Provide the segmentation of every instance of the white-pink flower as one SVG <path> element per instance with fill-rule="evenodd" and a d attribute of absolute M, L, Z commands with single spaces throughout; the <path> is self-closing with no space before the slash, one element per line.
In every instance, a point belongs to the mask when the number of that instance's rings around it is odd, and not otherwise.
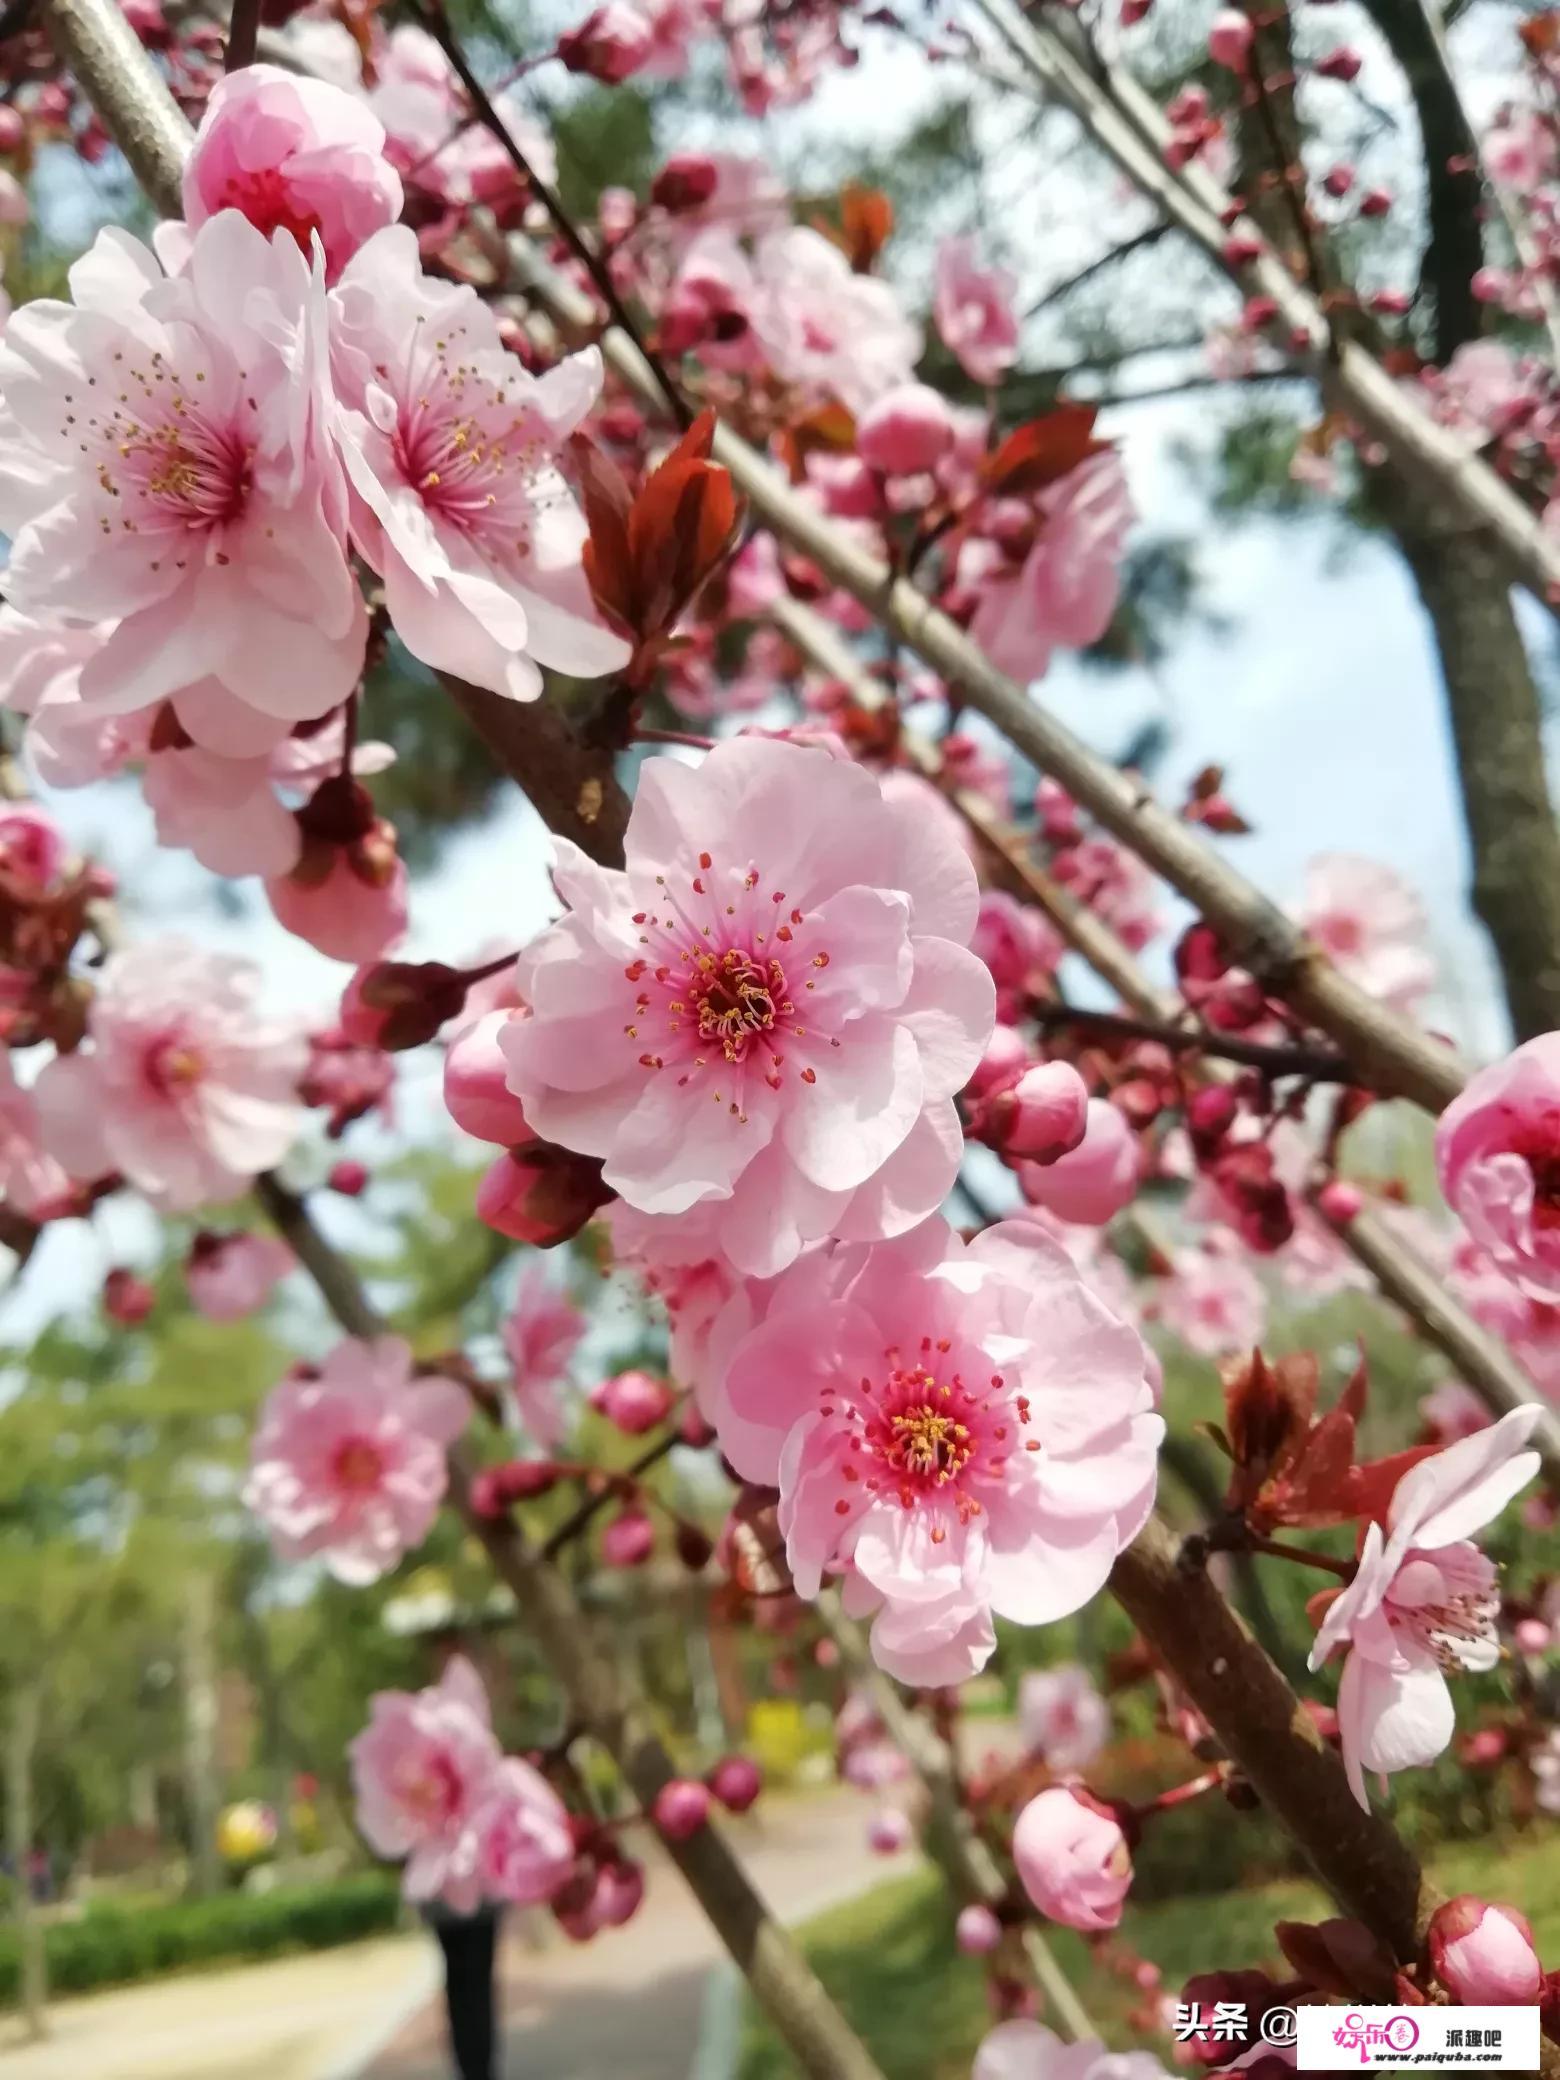
<path fill-rule="evenodd" d="M 316 1371 L 286 1377 L 269 1396 L 252 1444 L 250 1473 L 244 1489 L 244 1504 L 265 1523 L 277 1554 L 292 1560 L 321 1556 L 337 1579 L 356 1585 L 378 1580 L 427 1537 L 447 1487 L 446 1451 L 469 1422 L 472 1404 L 463 1388 L 443 1378 L 413 1378 L 413 1353 L 400 1338 L 344 1339 Z"/>
<path fill-rule="evenodd" d="M 906 316 L 891 285 L 877 278 L 855 273 L 842 250 L 810 227 L 793 227 L 762 238 L 755 257 L 754 325 L 775 374 L 813 396 L 835 398 L 857 413 L 884 392 L 910 380 L 923 343 L 919 328 Z"/>
<path fill-rule="evenodd" d="M 1471 1541 L 1471 1534 L 1492 1522 L 1539 1468 L 1539 1454 L 1524 1448 L 1542 1413 L 1536 1405 L 1512 1410 L 1499 1421 L 1413 1466 L 1397 1484 L 1388 1507 L 1385 1532 L 1376 1521 L 1369 1525 L 1353 1579 L 1331 1602 L 1310 1655 L 1313 1669 L 1339 1648 L 1347 1648 L 1337 1705 L 1343 1758 L 1355 1796 L 1366 1806 L 1365 1771 L 1387 1774 L 1431 1761 L 1451 1742 L 1455 1715 L 1446 1673 L 1493 1668 L 1500 1654 L 1496 1623 L 1500 1602 L 1495 1568 Z"/>
<path fill-rule="evenodd" d="M 0 1202 L 26 1219 L 45 1221 L 74 1204 L 74 1186 L 61 1165 L 45 1150 L 38 1112 L 31 1092 L 18 1085 L 9 1048 L 0 1048 Z"/>
<path fill-rule="evenodd" d="M 557 1393 L 566 1378 L 571 1358 L 586 1330 L 586 1318 L 537 1260 L 521 1273 L 514 1302 L 503 1328 L 504 1346 L 513 1370 L 512 1393 L 521 1421 L 528 1432 L 546 1449 L 558 1445 L 568 1426 Z"/>
<path fill-rule="evenodd" d="M 236 1197 L 256 1174 L 282 1160 L 303 1120 L 295 1086 L 307 1062 L 307 1046 L 296 1024 L 263 1018 L 254 1005 L 261 977 L 255 965 L 174 939 L 150 940 L 112 955 L 99 975 L 87 1022 L 89 1044 L 46 1065 L 34 1088 L 45 1144 L 70 1175 L 86 1183 L 117 1172 L 164 1210 L 183 1210 Z"/>
<path fill-rule="evenodd" d="M 1400 1010 L 1411 1011 L 1434 986 L 1437 973 L 1426 944 L 1427 922 L 1421 902 L 1407 882 L 1390 867 L 1353 854 L 1333 853 L 1316 856 L 1309 865 L 1298 919 L 1304 930 L 1346 976 L 1369 994 Z"/>
<path fill-rule="evenodd" d="M 223 209 L 238 210 L 267 237 L 278 229 L 292 236 L 306 255 L 316 234 L 322 243 L 328 279 L 335 279 L 353 252 L 378 230 L 396 221 L 402 206 L 401 182 L 385 156 L 385 132 L 363 99 L 336 86 L 264 63 L 253 63 L 219 79 L 209 95 L 183 177 L 184 219 L 192 231 Z"/>
<path fill-rule="evenodd" d="M 418 1902 L 441 1896 L 456 1912 L 472 1913 L 483 1898 L 485 1844 L 493 1823 L 493 1801 L 502 1791 L 502 1761 L 481 1679 L 462 1656 L 449 1661 L 438 1685 L 416 1692 L 381 1692 L 372 1697 L 370 1723 L 349 1747 L 359 1829 L 378 1855 L 404 1860 L 403 1889 L 407 1898 Z"/>
<path fill-rule="evenodd" d="M 1487 1251 L 1495 1266 L 1536 1302 L 1560 1303 L 1560 1034 L 1544 1034 L 1476 1074 L 1442 1114 L 1436 1130 L 1436 1158 L 1442 1192 L 1477 1244 Z"/>
<path fill-rule="evenodd" d="M 572 1872 L 575 1862 L 575 1845 L 566 1808 L 538 1771 L 521 1758 L 508 1757 L 498 1764 L 474 1821 L 480 1842 L 479 1879 L 486 1898 L 530 1906 L 550 1899 Z"/>
<path fill-rule="evenodd" d="M 870 773 L 816 749 L 750 737 L 723 742 L 697 767 L 659 758 L 642 770 L 626 835 L 626 872 L 601 870 L 569 842 L 556 840 L 555 884 L 569 911 L 525 951 L 518 981 L 533 1013 L 501 1033 L 511 1085 L 535 1131 L 555 1143 L 605 1160 L 604 1182 L 640 1212 L 679 1219 L 693 1255 L 725 1255 L 738 1269 L 764 1277 L 784 1268 L 806 1243 L 828 1234 L 863 1240 L 902 1232 L 937 1207 L 952 1182 L 962 1144 L 953 1099 L 976 1065 L 994 1024 L 990 973 L 966 947 L 978 907 L 974 870 L 942 832 L 885 800 Z"/>
<path fill-rule="evenodd" d="M 275 1237 L 241 1231 L 223 1234 L 203 1230 L 194 1237 L 185 1266 L 186 1285 L 194 1308 L 211 1320 L 230 1321 L 244 1318 L 264 1304 L 280 1281 L 293 1269 L 296 1259 L 287 1245 Z"/>
<path fill-rule="evenodd" d="M 1236 1350 L 1250 1350 L 1260 1342 L 1268 1310 L 1263 1286 L 1243 1254 L 1226 1249 L 1181 1250 L 1175 1254 L 1171 1276 L 1163 1283 L 1158 1303 L 1159 1320 L 1192 1351 L 1209 1359 Z"/>
<path fill-rule="evenodd" d="M 1001 1223 L 965 1245 L 940 1218 L 889 1244 L 814 1252 L 769 1285 L 740 1291 L 711 1340 L 722 1356 L 710 1411 L 725 1454 L 742 1478 L 780 1488 L 780 1522 L 798 1594 L 816 1596 L 824 1574 L 851 1566 L 856 1608 L 870 1596 L 884 1606 L 871 1636 L 879 1664 L 910 1681 L 950 1682 L 972 1672 L 991 1650 L 990 1614 L 1022 1624 L 1044 1624 L 1082 1607 L 1151 1509 L 1159 1439 L 1142 1340 L 1087 1289 L 1065 1251 L 1032 1223 Z M 927 1649 L 946 1651 L 950 1673 L 928 1673 Z"/>
<path fill-rule="evenodd" d="M 351 259 L 331 297 L 337 433 L 351 486 L 353 539 L 383 579 L 391 620 L 408 649 L 425 663 L 512 698 L 534 699 L 542 689 L 538 663 L 579 676 L 598 676 L 627 663 L 628 646 L 599 621 L 582 569 L 585 522 L 557 466 L 557 454 L 601 392 L 602 366 L 596 349 L 567 357 L 538 378 L 502 345 L 497 318 L 469 286 L 438 281 L 423 274 L 414 232 L 396 225 L 376 235 Z"/>
<path fill-rule="evenodd" d="M 1121 464 L 1113 450 L 1090 457 L 1038 497 L 1039 519 L 1032 546 L 1017 567 L 1003 554 L 970 571 L 979 598 L 970 634 L 992 663 L 1023 685 L 1042 676 L 1056 647 L 1083 648 L 1099 640 L 1108 628 L 1119 597 L 1121 563 L 1134 512 Z M 960 579 L 966 578 L 966 558 L 960 555 Z M 985 545 L 972 543 L 969 556 Z"/>
<path fill-rule="evenodd" d="M 939 336 L 973 381 L 989 387 L 999 384 L 1018 356 L 1019 328 L 1013 305 L 1017 287 L 1015 277 L 1004 268 L 982 268 L 971 239 L 954 237 L 943 240 L 937 251 L 932 314 Z"/>
<path fill-rule="evenodd" d="M 46 621 L 112 624 L 80 669 L 79 700 L 94 713 L 122 716 L 199 687 L 205 707 L 231 712 L 236 731 L 268 717 L 273 741 L 345 701 L 362 670 L 367 617 L 346 556 L 344 484 L 327 435 L 328 378 L 323 282 L 286 232 L 267 239 L 235 211 L 223 211 L 195 233 L 183 272 L 166 278 L 150 250 L 122 231 L 107 228 L 69 274 L 74 304 L 34 300 L 13 317 L 0 348 L 0 528 L 12 541 L 6 593 L 20 613 Z M 209 726 L 192 734 L 221 750 Z"/>
<path fill-rule="evenodd" d="M 1095 1686 L 1088 1669 L 1071 1662 L 1052 1669 L 1026 1672 L 1020 1680 L 1017 1703 L 1019 1725 L 1027 1750 L 1040 1756 L 1054 1773 L 1082 1769 L 1100 1752 L 1110 1733 L 1110 1707 Z"/>

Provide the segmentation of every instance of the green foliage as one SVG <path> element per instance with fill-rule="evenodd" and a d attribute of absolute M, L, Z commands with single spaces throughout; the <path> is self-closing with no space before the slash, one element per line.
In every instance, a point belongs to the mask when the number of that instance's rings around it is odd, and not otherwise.
<path fill-rule="evenodd" d="M 939 1873 L 925 1871 L 893 1880 L 807 1924 L 800 1934 L 806 1955 L 884 2070 L 896 2080 L 967 2080 L 972 2052 L 991 2022 L 980 1966 L 956 1953 L 953 1938 L 953 1910 Z M 1194 1971 L 1277 1962 L 1271 1929 L 1276 1919 L 1320 1919 L 1335 1911 L 1314 1883 L 1295 1878 L 1245 1890 L 1198 1891 L 1193 1912 L 1183 1897 L 1141 1905 L 1135 1887 L 1120 1932 L 1134 1950 L 1160 1966 L 1166 1991 L 1175 1992 Z M 1462 1846 L 1437 1859 L 1435 1877 L 1448 1894 L 1466 1891 L 1514 1905 L 1531 1919 L 1540 1954 L 1550 1954 L 1560 1936 L 1560 1865 L 1554 1824 L 1527 1836 Z M 1094 1965 L 1082 1939 L 1070 1931 L 1047 1928 L 1046 1937 L 1109 2046 L 1126 2049 L 1143 2041 L 1126 2017 L 1141 1995 Z M 738 2080 L 789 2080 L 793 2064 L 764 2021 L 749 2013 Z M 1216 1809 L 1197 1853 L 1211 1845 L 1217 1830 L 1231 1831 L 1227 1809 Z"/>
<path fill-rule="evenodd" d="M 79 1993 L 142 1980 L 180 1969 L 335 1947 L 394 1929 L 400 1915 L 399 1886 L 395 1875 L 374 1871 L 319 1885 L 254 1894 L 237 1893 L 212 1900 L 129 1906 L 95 1905 L 78 1921 L 54 1921 L 46 1930 L 48 1982 L 56 1994 Z M 0 1930 L 0 2007 L 15 2006 L 19 1997 L 20 1949 L 15 1933 Z"/>

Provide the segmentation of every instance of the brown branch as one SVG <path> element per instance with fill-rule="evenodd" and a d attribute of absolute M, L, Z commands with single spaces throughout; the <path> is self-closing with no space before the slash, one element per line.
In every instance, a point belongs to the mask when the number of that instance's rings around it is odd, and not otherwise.
<path fill-rule="evenodd" d="M 224 69 L 228 74 L 255 62 L 263 0 L 233 0 L 229 32 L 225 48 Z"/>
<path fill-rule="evenodd" d="M 802 500 L 767 460 L 723 425 L 717 429 L 714 456 L 726 465 L 759 520 L 861 603 L 1044 772 L 1051 775 L 1112 834 L 1172 884 L 1215 927 L 1232 957 L 1336 1042 L 1350 1059 L 1358 1084 L 1439 1110 L 1460 1090 L 1467 1074 L 1454 1052 L 1364 994 L 1325 959 L 1284 912 L 1252 886 L 1133 777 L 1111 766 L 991 664 L 963 631 L 919 592 Z M 522 237 L 509 243 L 513 274 L 566 336 L 594 328 L 589 305 Z M 599 342 L 609 363 L 631 391 L 653 407 L 660 387 L 631 340 L 613 328 Z"/>
<path fill-rule="evenodd" d="M 834 1592 L 826 1591 L 817 1604 L 823 1628 L 839 1649 L 841 1665 L 854 1689 L 866 1691 L 891 1740 L 920 1780 L 929 1801 L 926 1847 L 958 1898 L 999 1911 L 1010 1903 L 1011 1889 L 990 1847 L 979 1834 L 960 1795 L 954 1752 L 932 1724 L 909 1707 L 899 1689 L 874 1663 L 860 1627 L 844 1613 Z M 1019 1934 L 1025 1962 L 1035 1986 L 1045 1998 L 1047 2019 L 1068 2042 L 1095 2039 L 1097 2030 L 1041 1930 L 1027 1917 Z"/>
<path fill-rule="evenodd" d="M 541 1559 L 551 1562 L 587 1530 L 596 1517 L 622 1490 L 623 1484 L 636 1481 L 666 1457 L 680 1440 L 678 1432 L 674 1429 L 664 1434 L 621 1471 L 602 1474 L 603 1485 L 597 1492 L 587 1495 L 577 1508 L 548 1536 L 541 1548 Z"/>
<path fill-rule="evenodd" d="M 1251 1042 L 1204 1027 L 1196 1028 L 1065 1004 L 1041 1004 L 1030 1009 L 1041 1032 L 1075 1026 L 1097 1030 L 1103 1037 L 1154 1042 L 1174 1052 L 1195 1052 L 1253 1067 L 1272 1077 L 1301 1076 L 1316 1082 L 1350 1083 L 1353 1075 L 1345 1058 L 1336 1052 L 1303 1046 Z"/>

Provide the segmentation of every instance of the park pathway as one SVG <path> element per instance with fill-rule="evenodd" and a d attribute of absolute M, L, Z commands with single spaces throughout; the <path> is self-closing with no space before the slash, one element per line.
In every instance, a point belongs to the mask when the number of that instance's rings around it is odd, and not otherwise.
<path fill-rule="evenodd" d="M 517 1930 L 504 1946 L 500 1973 L 506 2048 L 501 2080 L 690 2080 L 704 2038 L 697 2080 L 725 2080 L 719 2050 L 734 2030 L 739 2006 L 718 1940 L 672 1867 L 660 1861 L 651 1869 L 646 1899 L 632 1923 L 582 1946 L 554 1942 L 542 1951 L 528 1948 Z M 859 1792 L 834 1787 L 817 1795 L 763 1799 L 751 1817 L 732 1827 L 738 1851 L 772 1909 L 786 1922 L 796 1922 L 867 1889 L 888 1873 L 864 1848 L 870 1806 Z M 360 2080 L 450 2080 L 441 2006 L 434 1998 L 363 2072 Z"/>
<path fill-rule="evenodd" d="M 48 2040 L 24 2045 L 15 2017 L 0 2016 L 0 2073 L 4 2080 L 354 2080 L 381 2043 L 434 1989 L 438 1975 L 425 1938 L 418 1932 L 260 1964 L 183 1975 L 50 2005 Z"/>

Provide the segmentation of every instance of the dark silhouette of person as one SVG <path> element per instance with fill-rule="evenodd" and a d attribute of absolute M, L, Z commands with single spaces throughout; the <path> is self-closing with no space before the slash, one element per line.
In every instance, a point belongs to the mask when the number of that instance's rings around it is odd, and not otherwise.
<path fill-rule="evenodd" d="M 502 2080 L 497 2060 L 495 1961 L 501 1909 L 487 1902 L 471 1915 L 458 1915 L 438 1900 L 424 1905 L 423 1915 L 437 1937 L 444 1955 L 446 2009 L 451 2050 L 458 2080 Z"/>

